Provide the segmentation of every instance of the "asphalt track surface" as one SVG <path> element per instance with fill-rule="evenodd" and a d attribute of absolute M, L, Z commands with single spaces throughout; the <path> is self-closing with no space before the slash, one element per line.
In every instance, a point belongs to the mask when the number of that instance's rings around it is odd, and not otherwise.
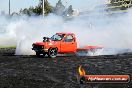
<path fill-rule="evenodd" d="M 35 56 L 18 56 L 14 55 L 15 49 L 11 49 L 13 48 L 9 49 L 0 49 L 0 88 L 132 88 L 132 81 L 128 82 L 130 83 L 114 84 L 97 84 L 99 83 L 93 84 L 80 84 L 78 79 L 78 68 L 81 64 L 86 71 L 86 74 L 129 74 L 132 79 L 132 53 L 129 53 L 117 55 L 95 56 L 85 56 L 81 57 L 73 55 L 74 56 L 59 56 L 53 59 L 46 57 L 42 58 L 44 57 L 39 58 Z"/>

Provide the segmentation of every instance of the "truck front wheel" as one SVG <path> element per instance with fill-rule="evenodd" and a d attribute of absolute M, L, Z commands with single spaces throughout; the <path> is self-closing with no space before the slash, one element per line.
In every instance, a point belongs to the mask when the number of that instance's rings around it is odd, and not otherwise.
<path fill-rule="evenodd" d="M 51 58 L 55 58 L 56 57 L 58 52 L 57 48 L 50 48 L 48 51 L 48 56 Z"/>

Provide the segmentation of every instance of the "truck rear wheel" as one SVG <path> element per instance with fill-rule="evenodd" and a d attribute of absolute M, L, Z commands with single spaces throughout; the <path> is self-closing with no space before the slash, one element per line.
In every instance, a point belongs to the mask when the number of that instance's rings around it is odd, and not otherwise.
<path fill-rule="evenodd" d="M 58 52 L 57 48 L 50 48 L 48 51 L 48 56 L 51 58 L 55 58 L 56 57 Z"/>

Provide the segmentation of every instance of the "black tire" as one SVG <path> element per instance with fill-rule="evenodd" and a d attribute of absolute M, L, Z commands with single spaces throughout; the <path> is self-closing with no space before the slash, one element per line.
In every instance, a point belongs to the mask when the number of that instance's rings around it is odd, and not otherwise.
<path fill-rule="evenodd" d="M 56 57 L 58 52 L 57 48 L 50 48 L 48 51 L 48 57 L 53 58 L 55 58 Z"/>

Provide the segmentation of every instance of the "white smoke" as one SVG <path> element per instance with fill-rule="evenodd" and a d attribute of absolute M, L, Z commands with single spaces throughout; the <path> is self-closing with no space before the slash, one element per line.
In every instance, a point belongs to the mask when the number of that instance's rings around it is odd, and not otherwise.
<path fill-rule="evenodd" d="M 88 13 L 82 14 L 69 20 L 69 18 L 66 22 L 62 17 L 56 16 L 52 14 L 43 18 L 41 16 L 39 17 L 22 17 L 16 18 L 6 19 L 6 17 L 0 17 L 0 22 L 6 24 L 5 31 L 5 33 L 1 33 L 0 36 L 0 45 L 15 45 L 17 46 L 16 50 L 16 54 L 19 55 L 30 55 L 35 53 L 31 50 L 33 41 L 34 42 L 41 41 L 44 36 L 46 36 L 50 37 L 57 32 L 71 32 L 75 33 L 77 37 L 78 47 L 80 47 L 86 45 L 97 45 L 105 47 L 105 48 L 101 54 L 116 54 L 128 51 L 128 49 L 132 49 L 132 39 L 131 41 L 132 35 L 131 36 L 132 30 L 131 31 L 132 26 L 131 23 L 132 19 L 132 12 L 131 8 L 127 13 L 124 13 L 116 15 L 108 15 L 104 14 L 107 12 L 98 10 L 99 9 L 95 7 L 102 5 L 103 2 L 101 0 L 100 4 L 94 4 L 92 8 L 94 9 Z M 97 0 L 92 1 L 88 1 L 94 3 L 94 1 L 96 2 Z M 89 8 L 91 7 L 87 6 L 85 7 Z M 3 30 L 3 28 L 0 29 L 1 30 Z"/>

